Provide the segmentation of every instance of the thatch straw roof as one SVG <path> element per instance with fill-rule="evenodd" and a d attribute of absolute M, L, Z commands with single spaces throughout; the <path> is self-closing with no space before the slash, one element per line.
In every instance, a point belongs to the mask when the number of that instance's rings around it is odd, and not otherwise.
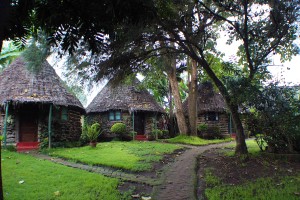
<path fill-rule="evenodd" d="M 40 70 L 35 73 L 31 72 L 27 69 L 23 58 L 19 57 L 8 67 L 0 74 L 0 105 L 2 105 L 6 102 L 11 101 L 15 104 L 24 103 L 36 102 L 37 103 L 53 103 L 54 105 L 73 106 L 78 108 L 84 112 L 84 108 L 78 99 L 73 95 L 67 91 L 67 90 L 63 85 L 61 80 L 54 70 L 47 61 L 43 63 Z"/>
<path fill-rule="evenodd" d="M 109 110 L 121 110 L 132 111 L 130 110 L 139 111 L 145 111 L 165 113 L 164 109 L 158 104 L 150 93 L 146 90 L 137 86 L 141 83 L 135 78 L 130 84 L 121 82 L 115 84 L 111 79 L 106 85 L 97 95 L 89 105 L 86 109 L 87 113 L 92 113 L 105 112 Z"/>
<path fill-rule="evenodd" d="M 215 91 L 214 90 L 212 83 L 208 82 L 207 82 L 200 84 L 198 87 L 197 107 L 198 114 L 202 114 L 208 112 L 225 112 L 227 111 L 227 107 L 224 99 L 220 93 Z M 188 101 L 186 100 L 183 104 L 183 108 L 185 112 L 186 114 L 188 110 Z"/>

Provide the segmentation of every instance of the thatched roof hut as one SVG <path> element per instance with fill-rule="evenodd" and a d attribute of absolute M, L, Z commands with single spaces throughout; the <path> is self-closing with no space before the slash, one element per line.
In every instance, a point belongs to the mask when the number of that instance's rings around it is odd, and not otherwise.
<path fill-rule="evenodd" d="M 8 67 L 0 74 L 0 106 L 2 106 L 7 102 L 12 102 L 13 104 L 30 103 L 50 103 L 56 105 L 78 107 L 82 112 L 84 109 L 80 101 L 65 88 L 61 80 L 58 76 L 55 71 L 46 60 L 42 65 L 41 68 L 38 72 L 34 73 L 27 70 L 25 61 L 20 56 Z"/>
<path fill-rule="evenodd" d="M 110 110 L 114 110 L 133 111 L 131 110 L 138 111 L 143 111 L 148 112 L 146 111 L 154 112 L 165 113 L 164 109 L 158 104 L 150 93 L 146 90 L 139 87 L 140 82 L 136 78 L 130 83 L 120 82 L 116 84 L 111 79 L 107 84 L 98 94 L 89 105 L 86 109 L 87 113 L 96 113 L 105 112 Z"/>
<path fill-rule="evenodd" d="M 209 112 L 217 112 L 222 113 L 227 111 L 227 109 L 225 101 L 223 97 L 220 93 L 215 91 L 211 82 L 207 82 L 200 84 L 198 87 L 197 107 L 198 114 L 201 114 Z M 188 101 L 183 102 L 183 108 L 186 114 L 187 112 L 188 114 Z"/>
<path fill-rule="evenodd" d="M 78 141 L 81 133 L 81 116 L 85 111 L 79 100 L 67 90 L 55 71 L 46 60 L 38 71 L 32 72 L 26 67 L 26 62 L 20 56 L 7 68 L 0 74 L 0 129 L 4 138 L 4 144 L 9 143 L 16 144 L 18 150 L 37 149 L 40 142 L 44 143 L 49 140 L 49 147 L 53 143 Z"/>

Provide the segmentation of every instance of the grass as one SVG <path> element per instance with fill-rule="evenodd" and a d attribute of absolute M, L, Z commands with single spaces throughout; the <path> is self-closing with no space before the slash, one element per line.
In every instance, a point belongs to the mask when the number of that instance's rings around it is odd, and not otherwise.
<path fill-rule="evenodd" d="M 240 185 L 236 186 L 222 185 L 218 185 L 212 188 L 205 189 L 205 194 L 208 200 L 241 200 L 239 199 L 248 200 L 259 200 L 264 199 L 281 200 L 285 199 L 294 200 L 299 199 L 300 185 L 300 173 L 296 176 L 292 177 L 287 176 L 279 179 L 277 178 L 264 178 L 258 179 L 254 182 L 250 182 Z"/>
<path fill-rule="evenodd" d="M 216 176 L 213 175 L 213 172 L 211 168 L 206 168 L 204 171 L 204 178 L 206 185 L 206 187 L 214 187 L 220 184 L 221 182 L 220 178 Z"/>
<path fill-rule="evenodd" d="M 41 199 L 49 200 L 54 199 L 58 199 L 62 200 L 67 199 L 77 200 L 88 199 L 116 200 L 117 199 L 126 199 L 117 189 L 119 182 L 117 179 L 105 177 L 101 175 L 92 173 L 77 169 L 67 167 L 44 160 L 38 159 L 28 155 L 15 153 L 15 152 L 2 151 L 2 170 L 4 193 L 4 199 L 20 199 L 24 200 Z"/>
<path fill-rule="evenodd" d="M 179 136 L 166 140 L 167 142 L 171 143 L 175 143 L 186 144 L 200 146 L 212 144 L 222 143 L 225 142 L 229 142 L 233 140 L 231 138 L 223 139 L 206 140 L 195 136 L 191 136 L 179 135 Z"/>
<path fill-rule="evenodd" d="M 98 143 L 97 148 L 92 148 L 88 146 L 77 148 L 64 148 L 53 149 L 49 151 L 50 155 L 59 157 L 67 159 L 72 161 L 84 163 L 91 165 L 100 165 L 122 169 L 134 171 L 144 171 L 152 169 L 152 164 L 162 159 L 164 154 L 172 153 L 174 150 L 182 148 L 177 145 L 153 142 L 135 142 L 120 142 Z"/>
<path fill-rule="evenodd" d="M 261 152 L 259 147 L 255 140 L 247 140 L 246 143 L 248 150 L 249 154 L 253 156 L 258 156 Z M 234 149 L 236 145 L 234 142 L 233 144 L 229 144 L 225 147 L 233 149 L 231 151 L 227 150 L 225 151 L 225 155 L 230 156 L 234 156 L 235 154 Z"/>

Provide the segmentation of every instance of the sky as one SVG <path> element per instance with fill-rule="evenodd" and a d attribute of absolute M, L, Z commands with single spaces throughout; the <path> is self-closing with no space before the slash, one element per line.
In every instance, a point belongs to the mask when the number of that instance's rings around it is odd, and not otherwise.
<path fill-rule="evenodd" d="M 300 54 L 296 55 L 298 56 L 293 56 L 292 60 L 289 62 L 281 63 L 280 60 L 280 56 L 275 54 L 272 58 L 272 65 L 268 67 L 268 69 L 274 77 L 273 80 L 281 80 L 281 84 L 289 83 L 292 85 L 300 85 Z M 226 43 L 226 38 L 221 38 L 217 40 L 217 49 L 225 53 L 225 59 L 228 59 L 233 56 L 236 55 L 238 48 L 239 43 L 237 42 L 232 43 L 234 44 L 228 45 Z M 297 45 L 300 46 L 300 37 L 296 42 Z"/>

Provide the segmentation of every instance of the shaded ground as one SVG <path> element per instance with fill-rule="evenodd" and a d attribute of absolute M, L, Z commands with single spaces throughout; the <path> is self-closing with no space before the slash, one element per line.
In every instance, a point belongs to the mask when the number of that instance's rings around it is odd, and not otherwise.
<path fill-rule="evenodd" d="M 222 183 L 230 185 L 238 185 L 246 182 L 247 181 L 253 181 L 259 178 L 284 176 L 293 175 L 300 172 L 300 161 L 287 161 L 282 159 L 278 159 L 270 158 L 268 155 L 252 157 L 247 161 L 242 161 L 236 157 L 232 157 L 224 156 L 223 152 L 227 149 L 221 151 L 218 149 L 210 149 L 199 156 L 197 163 L 198 164 L 197 177 L 198 182 L 197 193 L 199 199 L 206 199 L 204 193 L 206 185 L 203 179 L 204 175 L 204 170 L 208 168 L 212 170 L 213 174 L 221 179 Z M 280 184 L 279 182 L 274 184 Z"/>

